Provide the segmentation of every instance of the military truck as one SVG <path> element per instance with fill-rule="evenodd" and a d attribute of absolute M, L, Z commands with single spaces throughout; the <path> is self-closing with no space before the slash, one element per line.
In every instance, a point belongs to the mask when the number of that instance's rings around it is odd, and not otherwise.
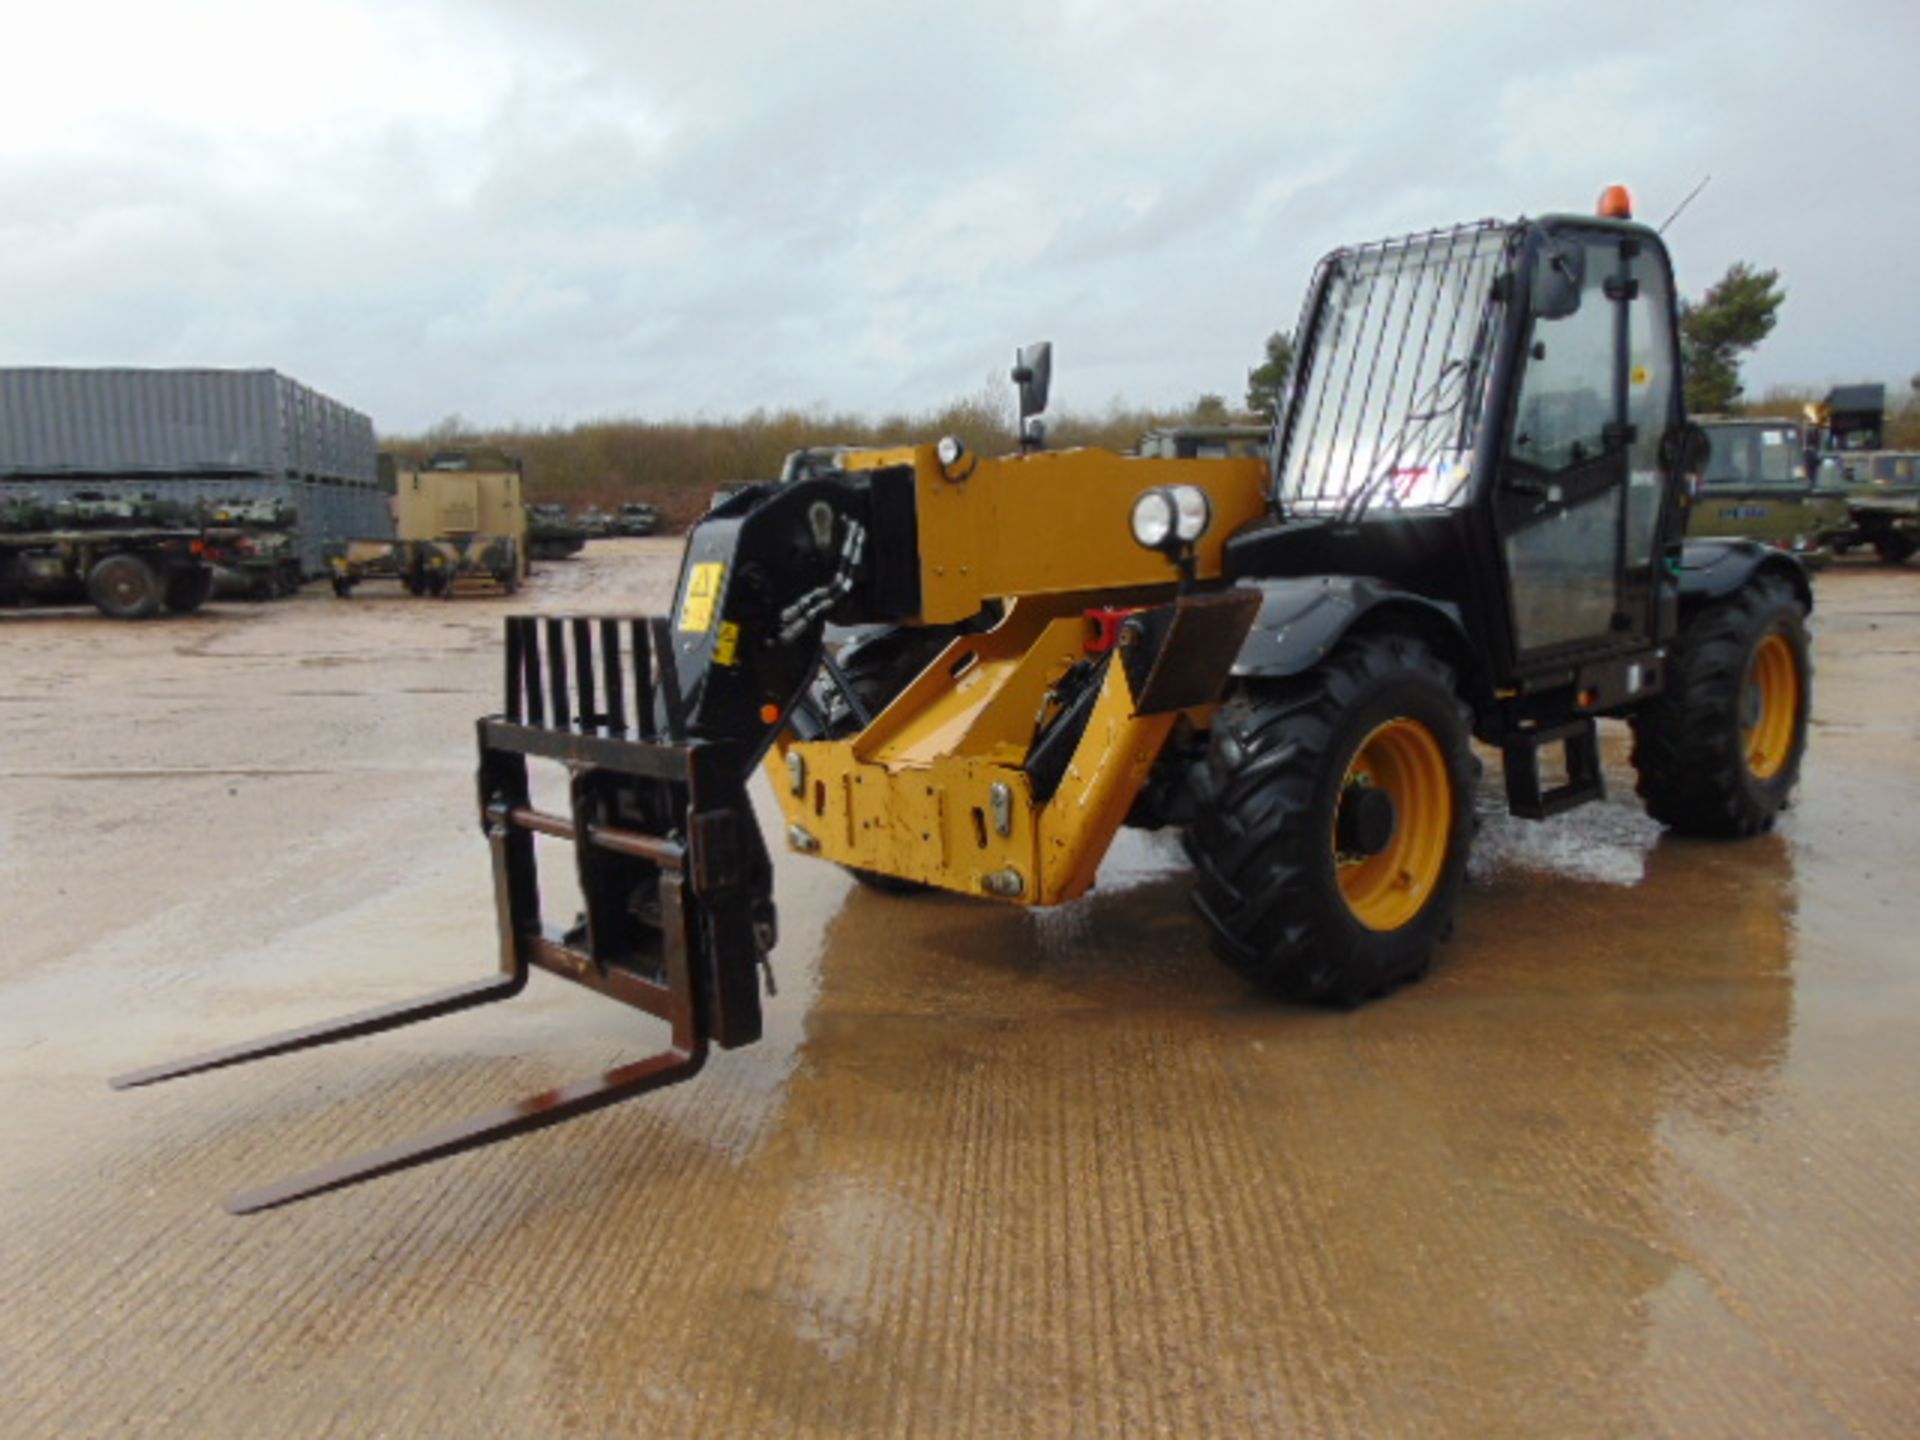
<path fill-rule="evenodd" d="M 519 462 L 499 452 L 461 450 L 436 452 L 424 467 L 391 464 L 397 539 L 350 540 L 330 547 L 328 561 L 334 592 L 345 599 L 360 582 L 377 579 L 397 579 L 410 594 L 444 596 L 459 594 L 516 592 L 527 570 L 528 539 Z"/>
<path fill-rule="evenodd" d="M 1710 446 L 1689 516 L 1687 534 L 1698 538 L 1747 538 L 1793 553 L 1814 564 L 1825 563 L 1831 542 L 1850 530 L 1847 504 L 1839 493 L 1842 473 L 1838 459 L 1821 454 L 1818 432 L 1789 419 L 1712 416 L 1699 420 Z"/>
<path fill-rule="evenodd" d="M 1847 508 L 1849 525 L 1835 540 L 1835 548 L 1843 553 L 1857 545 L 1870 545 L 1885 563 L 1902 564 L 1920 548 L 1920 452 L 1848 452 L 1844 464 L 1844 484 L 1839 492 Z"/>
<path fill-rule="evenodd" d="M 576 522 L 589 538 L 600 538 L 616 533 L 614 528 L 617 518 L 597 505 L 590 505 L 581 511 Z"/>
<path fill-rule="evenodd" d="M 1268 455 L 1272 433 L 1270 425 L 1246 425 L 1186 426 L 1155 429 L 1144 434 L 1135 452 L 1139 457 L 1169 459 L 1222 458 L 1237 456 L 1263 457 Z"/>
<path fill-rule="evenodd" d="M 528 552 L 533 560 L 555 560 L 571 558 L 584 547 L 587 537 L 585 530 L 570 517 L 565 505 L 550 502 L 527 505 L 525 518 Z"/>
<path fill-rule="evenodd" d="M 628 502 L 620 505 L 615 515 L 613 533 L 624 536 L 650 536 L 657 532 L 660 522 L 659 512 L 653 505 L 642 502 Z"/>
<path fill-rule="evenodd" d="M 297 507 L 280 498 L 230 495 L 200 504 L 199 511 L 203 524 L 234 533 L 223 564 L 216 571 L 216 592 L 262 601 L 295 594 L 306 579 L 299 544 Z"/>
<path fill-rule="evenodd" d="M 144 620 L 164 610 L 183 615 L 199 609 L 213 592 L 215 564 L 223 558 L 236 532 L 207 531 L 181 510 L 151 496 L 109 496 L 99 492 L 84 492 L 56 502 L 26 496 L 0 500 L 0 605 L 90 603 L 113 619 Z"/>

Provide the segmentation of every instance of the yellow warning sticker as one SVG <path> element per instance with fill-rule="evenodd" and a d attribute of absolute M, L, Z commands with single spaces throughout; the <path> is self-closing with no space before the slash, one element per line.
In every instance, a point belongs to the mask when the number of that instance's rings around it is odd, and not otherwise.
<path fill-rule="evenodd" d="M 721 622 L 712 653 L 713 662 L 722 666 L 731 667 L 736 664 L 740 630 L 738 624 L 731 622 Z"/>
<path fill-rule="evenodd" d="M 724 566 L 723 562 L 703 562 L 693 565 L 679 619 L 679 629 L 684 632 L 698 633 L 708 631 L 712 625 L 714 608 L 721 588 Z"/>
<path fill-rule="evenodd" d="M 1651 379 L 1648 367 L 1640 365 L 1633 367 L 1631 374 L 1631 384 L 1635 387 L 1645 387 Z"/>

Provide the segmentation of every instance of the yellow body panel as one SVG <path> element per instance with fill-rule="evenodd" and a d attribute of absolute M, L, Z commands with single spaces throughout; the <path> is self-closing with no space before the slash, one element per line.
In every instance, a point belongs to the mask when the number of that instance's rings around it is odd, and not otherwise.
<path fill-rule="evenodd" d="M 1075 898 L 1089 889 L 1108 845 L 1144 783 L 1176 716 L 1135 717 L 1123 667 L 1110 666 L 1094 713 L 1054 796 L 1036 806 L 1028 778 L 1017 761 L 946 750 L 914 763 L 863 759 L 856 740 L 781 743 L 769 763 L 794 848 L 845 864 L 971 894 L 990 894 L 1032 905 L 1053 905 Z M 994 786 L 1006 786 L 1006 801 L 996 806 Z"/>
<path fill-rule="evenodd" d="M 1093 713 L 1053 796 L 1037 805 L 1024 764 L 1049 691 L 1086 652 L 1089 608 L 1167 602 L 1178 580 L 1171 560 L 1134 542 L 1128 520 L 1138 494 L 1157 485 L 1191 484 L 1208 490 L 1213 523 L 1194 551 L 1195 571 L 1202 580 L 1221 574 L 1224 542 L 1236 528 L 1265 513 L 1266 462 L 1256 459 L 1143 460 L 1100 450 L 1049 451 L 991 459 L 964 458 L 948 478 L 929 445 L 910 449 L 850 452 L 839 459 L 848 470 L 912 465 L 916 473 L 923 624 L 945 624 L 974 617 L 989 600 L 1011 602 L 993 630 L 958 637 L 862 731 L 844 739 L 800 742 L 785 734 L 766 762 L 795 849 L 854 867 L 1029 905 L 1061 904 L 1087 890 L 1178 717 L 1137 715 L 1123 665 L 1108 665 Z M 1187 713 L 1204 725 L 1206 710 Z"/>
<path fill-rule="evenodd" d="M 923 622 L 944 624 L 969 618 L 988 600 L 1018 596 L 1083 592 L 1094 605 L 1116 589 L 1169 584 L 1170 562 L 1133 541 L 1128 518 L 1139 494 L 1157 485 L 1188 484 L 1207 490 L 1213 507 L 1213 524 L 1195 548 L 1196 575 L 1203 579 L 1220 575 L 1225 540 L 1235 529 L 1265 513 L 1266 461 L 1254 457 L 1174 461 L 1132 457 L 1101 449 L 1045 451 L 991 458 L 964 457 L 949 479 L 930 445 L 909 449 L 848 452 L 841 461 L 850 470 L 912 465 L 916 472 Z"/>

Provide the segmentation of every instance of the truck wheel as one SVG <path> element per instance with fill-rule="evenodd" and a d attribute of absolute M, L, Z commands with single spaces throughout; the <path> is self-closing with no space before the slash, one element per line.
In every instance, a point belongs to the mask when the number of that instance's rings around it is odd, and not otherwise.
<path fill-rule="evenodd" d="M 1802 760 L 1811 705 L 1811 667 L 1803 609 L 1784 581 L 1767 577 L 1700 611 L 1673 646 L 1665 690 L 1631 717 L 1637 788 L 1651 817 L 1684 834 L 1727 837 L 1748 836 L 1770 828 L 1790 798 Z"/>
<path fill-rule="evenodd" d="M 1205 758 L 1192 772 L 1195 821 L 1184 838 L 1199 875 L 1194 902 L 1214 932 L 1216 951 L 1248 979 L 1290 1000 L 1355 1005 L 1422 974 L 1452 925 L 1474 826 L 1473 795 L 1479 766 L 1469 744 L 1470 720 L 1451 669 L 1420 641 L 1406 636 L 1368 635 L 1348 639 L 1309 674 L 1249 687 L 1225 702 L 1216 714 Z"/>
<path fill-rule="evenodd" d="M 140 556 L 122 553 L 109 556 L 97 562 L 89 573 L 87 587 L 89 599 L 103 613 L 115 619 L 134 620 L 148 618 L 157 612 L 163 602 L 164 594 L 162 585 L 152 566 Z"/>
<path fill-rule="evenodd" d="M 1903 564 L 1914 552 L 1917 543 L 1910 535 L 1896 531 L 1890 531 L 1875 538 L 1874 547 L 1881 560 L 1889 564 Z"/>
<path fill-rule="evenodd" d="M 188 614 L 197 611 L 212 594 L 215 581 L 214 571 L 205 565 L 175 570 L 168 576 L 165 586 L 164 604 L 171 613 Z"/>

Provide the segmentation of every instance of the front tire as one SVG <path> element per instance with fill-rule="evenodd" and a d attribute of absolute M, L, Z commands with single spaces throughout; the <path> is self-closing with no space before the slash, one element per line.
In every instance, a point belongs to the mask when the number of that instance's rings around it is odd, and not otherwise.
<path fill-rule="evenodd" d="M 1811 701 L 1811 665 L 1803 608 L 1791 589 L 1778 578 L 1765 578 L 1701 610 L 1674 645 L 1665 691 L 1631 717 L 1639 792 L 1651 817 L 1682 834 L 1739 838 L 1768 830 L 1791 797 L 1804 752 Z"/>
<path fill-rule="evenodd" d="M 1313 672 L 1246 689 L 1220 706 L 1204 760 L 1193 772 L 1195 819 L 1185 842 L 1200 874 L 1194 901 L 1214 933 L 1216 951 L 1247 978 L 1287 999 L 1354 1005 L 1420 975 L 1452 927 L 1474 824 L 1473 797 L 1478 767 L 1469 742 L 1471 721 L 1452 672 L 1422 641 L 1401 635 L 1350 637 Z"/>

